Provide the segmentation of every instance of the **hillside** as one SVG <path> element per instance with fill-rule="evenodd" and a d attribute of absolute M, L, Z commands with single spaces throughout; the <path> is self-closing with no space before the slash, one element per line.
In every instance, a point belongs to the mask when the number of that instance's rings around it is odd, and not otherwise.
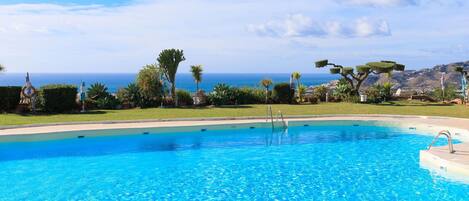
<path fill-rule="evenodd" d="M 453 70 L 455 66 L 464 66 L 465 70 L 469 70 L 469 61 L 464 62 L 458 62 L 449 64 L 441 65 L 434 66 L 433 68 L 417 70 L 409 70 L 402 72 L 394 72 L 391 77 L 390 81 L 395 84 L 394 88 L 401 88 L 406 90 L 429 91 L 433 90 L 436 87 L 440 87 L 440 79 L 443 72 L 447 73 L 445 74 L 446 84 L 452 84 L 460 87 L 461 75 Z M 377 83 L 382 83 L 390 80 L 386 75 L 375 76 L 377 75 L 371 75 L 364 84 L 365 87 Z"/>

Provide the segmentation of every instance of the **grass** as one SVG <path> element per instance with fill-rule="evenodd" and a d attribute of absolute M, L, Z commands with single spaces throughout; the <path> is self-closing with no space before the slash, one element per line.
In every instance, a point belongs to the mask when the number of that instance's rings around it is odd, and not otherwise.
<path fill-rule="evenodd" d="M 67 122 L 86 122 L 101 121 L 124 120 L 164 119 L 177 118 L 225 117 L 262 116 L 266 116 L 266 105 L 242 105 L 244 106 L 220 107 L 184 108 L 159 108 L 139 109 L 117 110 L 102 110 L 81 114 L 47 114 L 31 115 L 9 114 L 0 114 L 0 126 L 50 123 Z M 412 102 L 390 102 L 376 105 L 368 104 L 338 103 L 323 103 L 315 105 L 273 105 L 274 111 L 281 110 L 284 115 L 312 115 L 335 114 L 388 114 L 411 115 L 438 116 L 469 118 L 469 108 L 461 105 L 448 105 L 432 103 Z"/>

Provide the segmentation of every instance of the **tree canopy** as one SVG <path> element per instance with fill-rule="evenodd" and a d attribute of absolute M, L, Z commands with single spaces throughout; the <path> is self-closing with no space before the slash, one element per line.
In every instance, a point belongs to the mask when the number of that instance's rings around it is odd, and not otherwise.
<path fill-rule="evenodd" d="M 327 66 L 331 66 L 330 69 L 330 74 L 339 74 L 348 82 L 352 89 L 352 94 L 359 95 L 359 90 L 362 84 L 367 78 L 371 74 L 379 74 L 386 73 L 390 74 L 394 71 L 405 71 L 405 65 L 397 63 L 393 61 L 388 61 L 370 62 L 363 65 L 359 65 L 354 68 L 352 67 L 346 67 L 332 63 L 327 60 L 321 60 L 314 63 L 317 68 L 322 68 Z"/>
<path fill-rule="evenodd" d="M 159 66 L 163 71 L 164 74 L 166 78 L 171 84 L 171 94 L 173 99 L 176 106 L 178 105 L 177 99 L 175 82 L 177 70 L 180 62 L 184 61 L 185 59 L 183 52 L 183 50 L 175 49 L 164 49 L 159 55 L 157 59 Z"/>
<path fill-rule="evenodd" d="M 162 88 L 163 86 L 161 78 L 161 72 L 157 65 L 153 64 L 148 64 L 150 65 L 145 65 L 139 72 L 137 76 L 136 82 L 138 87 L 140 88 L 142 95 L 149 99 L 154 99 L 160 97 L 162 93 Z"/>
<path fill-rule="evenodd" d="M 191 72 L 195 82 L 196 82 L 196 91 L 199 91 L 199 84 L 202 80 L 202 71 L 203 73 L 202 65 L 192 65 L 190 71 Z"/>

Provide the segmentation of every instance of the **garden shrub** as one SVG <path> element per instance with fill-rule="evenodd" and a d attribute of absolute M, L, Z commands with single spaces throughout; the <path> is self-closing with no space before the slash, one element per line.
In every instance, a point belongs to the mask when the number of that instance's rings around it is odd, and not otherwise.
<path fill-rule="evenodd" d="M 127 87 L 119 89 L 117 93 L 116 94 L 117 99 L 123 104 L 126 105 L 128 105 L 128 107 L 133 107 L 140 106 L 142 96 L 140 90 L 140 89 L 137 84 L 133 83 L 132 83 L 127 86 Z"/>
<path fill-rule="evenodd" d="M 178 90 L 177 89 L 176 94 L 178 98 L 178 101 L 179 105 L 184 106 L 193 105 L 193 101 L 192 97 L 188 91 L 182 90 Z"/>
<path fill-rule="evenodd" d="M 216 85 L 211 93 L 209 93 L 208 98 L 210 104 L 215 105 L 232 105 L 237 104 L 236 99 L 238 95 L 238 89 L 231 87 L 228 85 L 222 83 Z"/>
<path fill-rule="evenodd" d="M 108 92 L 108 88 L 103 84 L 99 83 L 93 83 L 87 90 L 87 102 L 88 108 L 107 109 L 115 109 L 119 107 L 121 103 L 115 96 Z"/>
<path fill-rule="evenodd" d="M 454 84 L 449 84 L 449 85 L 445 87 L 444 94 L 442 88 L 440 87 L 436 87 L 431 94 L 431 96 L 435 99 L 439 101 L 450 100 L 452 100 L 458 98 L 462 98 L 457 92 L 458 90 Z"/>
<path fill-rule="evenodd" d="M 333 92 L 333 99 L 337 101 L 340 101 L 353 102 L 354 97 L 353 99 L 352 97 L 354 96 L 352 92 L 353 90 L 351 86 L 349 84 L 345 79 L 341 78 L 339 80 L 335 89 Z"/>
<path fill-rule="evenodd" d="M 280 103 L 292 103 L 294 98 L 295 90 L 291 88 L 289 83 L 279 83 L 275 85 L 273 89 L 273 97 L 275 102 Z"/>
<path fill-rule="evenodd" d="M 19 103 L 20 99 L 21 87 L 17 86 L 1 86 L 0 89 L 0 111 L 7 111 L 14 110 L 17 106 Z"/>
<path fill-rule="evenodd" d="M 328 88 L 325 86 L 318 86 L 313 89 L 313 96 L 317 98 L 318 100 L 322 101 L 326 101 L 326 95 L 328 91 Z"/>
<path fill-rule="evenodd" d="M 71 111 L 77 108 L 76 97 L 77 99 L 77 87 L 73 85 L 66 85 L 55 84 L 51 85 L 46 85 L 40 88 L 40 92 L 43 108 L 47 112 L 62 112 Z"/>
<path fill-rule="evenodd" d="M 391 92 L 392 84 L 388 82 L 382 85 L 378 84 L 370 87 L 365 91 L 365 93 L 368 97 L 368 102 L 373 103 L 380 103 L 385 101 L 389 101 L 392 97 L 392 90 Z"/>
<path fill-rule="evenodd" d="M 117 109 L 121 103 L 116 97 L 111 94 L 109 94 L 105 97 L 103 97 L 101 98 L 96 100 L 95 103 L 97 107 L 97 108 L 102 109 Z"/>
<path fill-rule="evenodd" d="M 161 97 L 149 97 L 143 94 L 140 95 L 142 95 L 141 98 L 138 103 L 138 106 L 142 108 L 146 108 L 157 107 L 161 106 L 162 102 L 163 101 Z M 172 103 L 169 103 L 165 102 L 164 105 L 169 105 Z"/>
<path fill-rule="evenodd" d="M 237 88 L 236 99 L 237 104 L 260 104 L 265 102 L 265 90 L 254 88 L 243 87 L 238 89 Z"/>
<path fill-rule="evenodd" d="M 95 83 L 91 85 L 89 89 L 88 87 L 86 94 L 87 92 L 87 97 L 92 100 L 96 100 L 106 98 L 109 94 L 108 89 L 104 84 L 100 83 Z"/>

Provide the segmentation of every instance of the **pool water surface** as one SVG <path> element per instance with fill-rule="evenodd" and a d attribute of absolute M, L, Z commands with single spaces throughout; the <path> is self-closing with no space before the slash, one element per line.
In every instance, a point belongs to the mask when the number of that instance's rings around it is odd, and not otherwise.
<path fill-rule="evenodd" d="M 432 140 L 431 136 L 423 135 L 412 129 L 408 130 L 394 127 L 367 125 L 358 123 L 347 125 L 335 124 L 323 125 L 303 125 L 291 126 L 285 131 L 253 126 L 237 129 L 195 129 L 189 132 L 155 133 L 129 133 L 129 135 L 79 138 L 30 142 L 8 142 L 0 143 L 0 200 L 313 200 L 469 200 L 469 185 L 452 181 L 438 176 L 419 166 L 419 150 L 425 149 Z"/>

